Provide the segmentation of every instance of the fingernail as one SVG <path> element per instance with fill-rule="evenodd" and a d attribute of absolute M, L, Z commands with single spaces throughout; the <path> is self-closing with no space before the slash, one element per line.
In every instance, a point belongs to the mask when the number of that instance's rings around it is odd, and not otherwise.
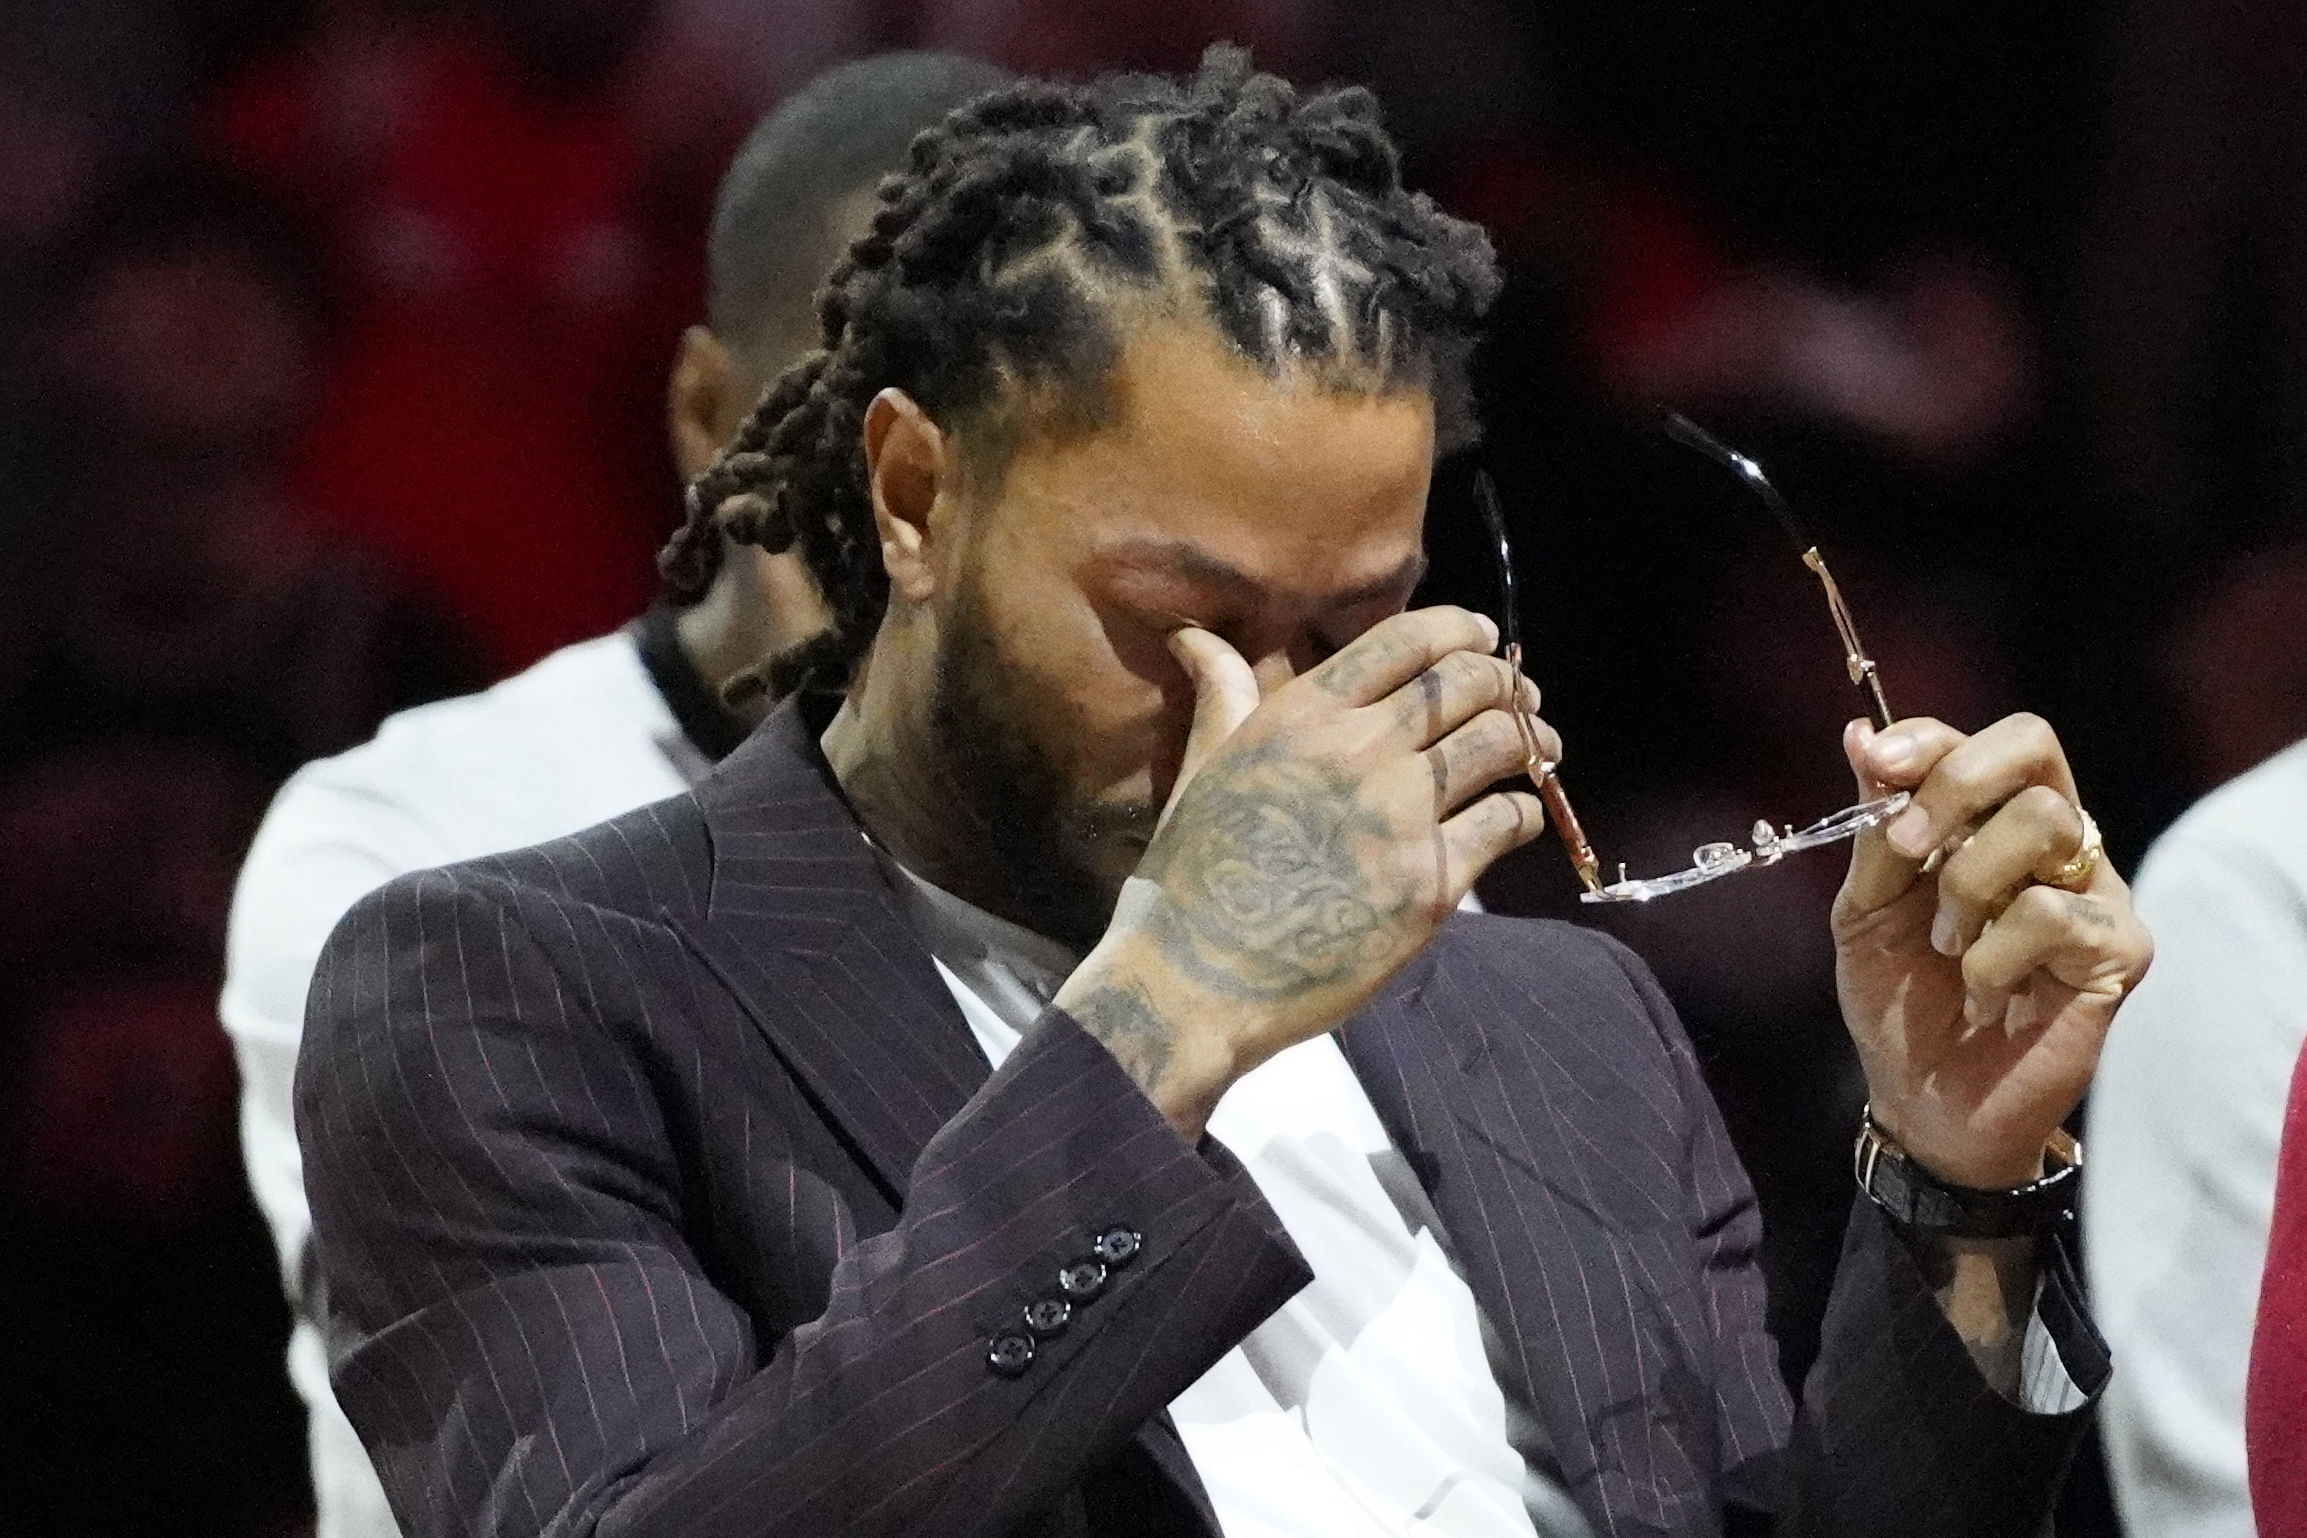
<path fill-rule="evenodd" d="M 1963 1013 L 1966 1023 L 1973 1027 L 1981 1027 L 1988 1023 L 1992 1015 L 1985 1000 L 1978 995 L 1966 993 L 1963 1008 Z"/>
<path fill-rule="evenodd" d="M 1930 942 L 1934 951 L 1946 956 L 1954 956 L 1958 949 L 1958 931 L 1956 914 L 1951 907 L 1941 906 L 1935 914 L 1930 937 Z"/>
<path fill-rule="evenodd" d="M 1893 771 L 1906 767 L 1916 756 L 1917 746 L 1912 737 L 1902 733 L 1893 731 L 1876 735 L 1868 750 L 1873 761 L 1880 769 Z"/>
<path fill-rule="evenodd" d="M 1929 813 L 1919 806 L 1910 806 L 1891 822 L 1886 832 L 1886 839 L 1894 850 L 1908 858 L 1920 858 L 1931 848 L 1931 833 Z"/>
<path fill-rule="evenodd" d="M 1500 637 L 1500 631 L 1496 622 L 1486 615 L 1477 613 L 1476 617 L 1480 622 L 1488 638 L 1488 645 L 1490 649 L 1494 650 L 1498 644 Z"/>

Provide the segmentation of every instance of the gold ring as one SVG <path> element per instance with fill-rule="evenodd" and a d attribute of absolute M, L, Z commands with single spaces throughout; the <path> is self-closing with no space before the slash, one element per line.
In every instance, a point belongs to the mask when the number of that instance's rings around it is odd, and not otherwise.
<path fill-rule="evenodd" d="M 2102 839 L 2095 821 L 2086 809 L 2076 806 L 2076 811 L 2081 823 L 2082 833 L 2080 846 L 2074 856 L 2043 879 L 2044 884 L 2076 892 L 2086 891 L 2102 864 L 2104 855 Z"/>

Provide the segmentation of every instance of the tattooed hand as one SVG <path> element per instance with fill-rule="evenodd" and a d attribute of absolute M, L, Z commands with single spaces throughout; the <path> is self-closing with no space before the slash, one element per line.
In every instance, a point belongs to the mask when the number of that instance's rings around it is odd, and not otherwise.
<path fill-rule="evenodd" d="M 1103 939 L 1055 999 L 1109 1047 L 1181 1129 L 1195 1136 L 1227 1084 L 1284 1048 L 1334 1028 L 1422 948 L 1490 862 L 1543 830 L 1542 805 L 1529 792 L 1482 792 L 1523 767 L 1524 749 L 1510 709 L 1536 710 L 1536 692 L 1495 656 L 1496 627 L 1464 609 L 1437 608 L 1403 613 L 1377 625 L 1328 660 L 1261 699 L 1247 662 L 1212 634 L 1182 629 L 1172 647 L 1196 685 L 1196 720 L 1170 806 Z"/>

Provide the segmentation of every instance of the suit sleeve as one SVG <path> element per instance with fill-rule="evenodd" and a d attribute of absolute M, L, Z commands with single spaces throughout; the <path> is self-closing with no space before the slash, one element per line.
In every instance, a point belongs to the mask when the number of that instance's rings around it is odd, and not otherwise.
<path fill-rule="evenodd" d="M 1954 1538 L 2045 1533 L 2067 1465 L 2089 1422 L 2088 1408 L 2057 1416 L 2030 1413 L 2006 1401 L 1982 1377 L 1904 1245 L 1871 1201 L 1856 1197 L 1824 1323 L 1820 1352 L 1788 1424 L 1775 1347 L 1765 1327 L 1765 1289 L 1758 1263 L 1761 1226 L 1754 1196 L 1673 1007 L 1641 961 L 1619 946 L 1618 953 L 1669 1049 L 1687 1106 L 1694 1196 L 1692 1235 L 1716 1348 L 1718 1432 L 1732 1529 L 1821 1538 L 1844 1534 Z M 2102 1390 L 2110 1370 L 2106 1352 L 2082 1307 L 2080 1285 L 2063 1245 L 2052 1245 L 2038 1310 L 2072 1379 L 2090 1394 Z"/>
<path fill-rule="evenodd" d="M 922 1153 L 894 1228 L 860 1239 L 840 1202 L 804 1168 L 768 1167 L 837 1255 L 820 1314 L 778 1338 L 765 1338 L 699 1255 L 675 1118 L 687 1102 L 597 1014 L 595 978 L 565 973 L 533 936 L 554 918 L 551 900 L 463 870 L 397 882 L 358 906 L 331 942 L 314 989 L 297 1106 L 329 1309 L 337 1387 L 411 1535 L 961 1535 L 1011 1532 L 1054 1503 L 1307 1280 L 1303 1264 L 1247 1178 L 1222 1150 L 1186 1146 L 1099 1044 L 1053 1010 Z M 988 1344 L 1116 1214 L 1143 1233 L 1143 1248 L 1011 1377 L 992 1371 Z"/>

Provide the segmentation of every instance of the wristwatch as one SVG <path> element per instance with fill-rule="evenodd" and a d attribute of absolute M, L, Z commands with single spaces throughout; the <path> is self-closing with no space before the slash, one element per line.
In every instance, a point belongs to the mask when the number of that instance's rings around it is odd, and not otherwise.
<path fill-rule="evenodd" d="M 1861 1189 L 1894 1223 L 1911 1232 L 1949 1238 L 1992 1239 L 2046 1234 L 2073 1214 L 2082 1165 L 2080 1142 L 2063 1130 L 2054 1132 L 2045 1147 L 2045 1175 L 2016 1188 L 1993 1190 L 1957 1186 L 1940 1180 L 1912 1160 L 1876 1123 L 1868 1108 L 1854 1147 L 1854 1170 Z"/>

